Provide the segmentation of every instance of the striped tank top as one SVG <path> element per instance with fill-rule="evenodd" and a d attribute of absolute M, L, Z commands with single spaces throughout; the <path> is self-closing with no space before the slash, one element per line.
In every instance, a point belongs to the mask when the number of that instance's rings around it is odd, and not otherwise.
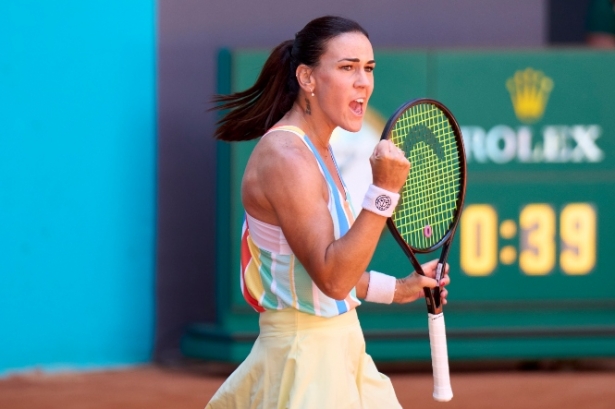
<path fill-rule="evenodd" d="M 252 218 L 247 214 L 243 226 L 241 245 L 241 290 L 246 301 L 258 312 L 291 308 L 313 315 L 327 317 L 337 316 L 357 307 L 361 303 L 356 296 L 356 291 L 354 287 L 344 300 L 335 300 L 321 292 L 302 265 L 289 248 L 279 227 L 265 224 Z M 347 233 L 355 218 L 345 184 L 344 193 L 340 192 L 317 150 L 301 129 L 289 125 L 271 129 L 268 133 L 275 130 L 284 130 L 299 136 L 316 159 L 321 173 L 327 182 L 329 194 L 328 206 L 334 226 L 334 238 L 338 239 Z M 253 229 L 268 227 L 270 232 L 278 230 L 279 247 L 271 246 L 267 249 L 256 244 L 250 234 L 251 224 Z"/>

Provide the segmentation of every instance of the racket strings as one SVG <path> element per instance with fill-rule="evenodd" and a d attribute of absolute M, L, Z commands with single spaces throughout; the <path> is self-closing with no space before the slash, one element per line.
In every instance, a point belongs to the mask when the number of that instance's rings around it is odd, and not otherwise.
<path fill-rule="evenodd" d="M 429 104 L 418 104 L 406 111 L 397 121 L 391 133 L 393 143 L 404 150 L 412 165 L 410 176 L 403 187 L 400 201 L 393 216 L 393 221 L 400 234 L 412 247 L 419 249 L 426 249 L 438 243 L 447 233 L 454 219 L 457 208 L 457 201 L 461 188 L 461 173 L 458 147 L 455 133 L 446 115 L 436 106 Z"/>

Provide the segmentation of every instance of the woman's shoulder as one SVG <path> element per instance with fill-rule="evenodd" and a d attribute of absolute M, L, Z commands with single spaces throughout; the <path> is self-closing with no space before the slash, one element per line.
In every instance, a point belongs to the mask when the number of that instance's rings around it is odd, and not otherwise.
<path fill-rule="evenodd" d="M 273 224 L 274 219 L 271 215 L 272 209 L 270 199 L 277 197 L 288 197 L 289 192 L 299 190 L 314 197 L 316 196 L 310 192 L 322 193 L 323 197 L 327 195 L 326 185 L 313 155 L 302 139 L 294 133 L 283 129 L 274 129 L 261 138 L 251 155 L 245 170 L 242 185 L 242 198 L 245 208 L 253 216 Z"/>
<path fill-rule="evenodd" d="M 271 131 L 261 138 L 251 156 L 245 172 L 266 185 L 273 180 L 283 180 L 288 184 L 316 183 L 319 187 L 323 180 L 318 163 L 310 149 L 306 144 L 300 131 L 296 132 L 292 129 L 283 129 L 279 128 Z"/>
<path fill-rule="evenodd" d="M 300 127 L 290 123 L 285 124 L 281 123 L 278 123 L 267 131 L 265 134 L 266 135 L 273 133 L 281 132 L 283 133 L 292 134 L 302 139 L 305 137 L 305 133 Z"/>
<path fill-rule="evenodd" d="M 313 160 L 311 152 L 303 140 L 304 136 L 300 128 L 287 126 L 273 128 L 262 137 L 254 151 L 254 155 L 258 160 L 261 156 L 270 163 L 273 159 L 292 165 L 296 161 Z"/>

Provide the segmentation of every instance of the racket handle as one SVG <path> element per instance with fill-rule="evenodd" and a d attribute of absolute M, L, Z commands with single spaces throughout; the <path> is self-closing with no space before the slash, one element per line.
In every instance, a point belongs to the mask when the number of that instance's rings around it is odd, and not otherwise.
<path fill-rule="evenodd" d="M 431 351 L 434 382 L 434 388 L 433 397 L 436 401 L 445 402 L 450 401 L 453 396 L 450 380 L 446 336 L 443 312 L 435 315 L 428 312 L 428 320 Z"/>

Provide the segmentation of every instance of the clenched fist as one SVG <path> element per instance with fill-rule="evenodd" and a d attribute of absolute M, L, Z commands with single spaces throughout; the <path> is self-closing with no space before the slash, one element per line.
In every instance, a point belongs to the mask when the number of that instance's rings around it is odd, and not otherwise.
<path fill-rule="evenodd" d="M 405 156 L 404 152 L 398 148 L 390 140 L 381 140 L 376 146 L 370 159 L 370 163 L 372 168 L 373 180 L 373 184 L 381 188 L 395 193 L 399 192 L 405 182 L 410 170 L 410 163 Z"/>

